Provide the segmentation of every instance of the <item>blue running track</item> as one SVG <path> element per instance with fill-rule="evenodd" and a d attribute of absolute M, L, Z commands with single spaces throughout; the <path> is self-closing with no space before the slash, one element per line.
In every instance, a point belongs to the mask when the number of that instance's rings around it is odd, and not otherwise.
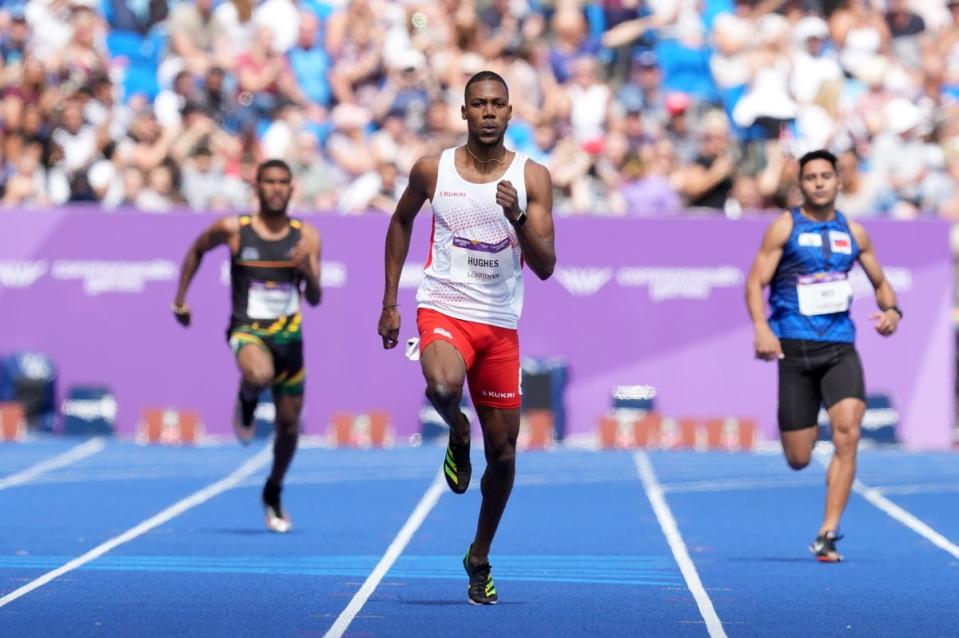
<path fill-rule="evenodd" d="M 432 508 L 427 501 L 442 461 L 443 447 L 362 450 L 300 449 L 291 470 L 283 499 L 294 520 L 294 531 L 282 537 L 265 531 L 258 497 L 270 460 L 266 448 L 227 445 L 195 448 L 145 447 L 112 439 L 75 453 L 82 440 L 38 438 L 0 448 L 0 636 L 326 636 L 347 608 L 355 612 L 342 635 L 380 637 L 420 636 L 529 638 L 575 636 L 959 636 L 959 456 L 871 449 L 860 453 L 860 484 L 844 517 L 841 565 L 818 564 L 805 550 L 819 525 L 824 497 L 824 468 L 818 462 L 801 472 L 790 472 L 780 455 L 683 452 L 599 452 L 564 450 L 520 453 L 516 486 L 490 557 L 501 604 L 482 608 L 467 604 L 462 557 L 473 535 L 480 499 L 481 450 L 474 446 L 474 486 L 460 497 L 444 489 Z M 647 493 L 659 487 L 719 624 L 709 625 L 676 559 Z M 354 598 L 422 500 L 425 514 L 392 565 L 367 597 Z M 909 514 L 944 541 L 938 546 L 878 507 L 880 501 Z M 111 540 L 115 547 L 71 569 L 70 562 Z M 148 530 L 136 527 L 177 503 L 181 507 Z M 643 484 L 637 465 L 648 460 L 658 485 Z M 58 577 L 37 584 L 36 579 L 65 565 Z M 212 485 L 200 503 L 184 500 Z M 217 483 L 233 475 L 236 484 Z"/>

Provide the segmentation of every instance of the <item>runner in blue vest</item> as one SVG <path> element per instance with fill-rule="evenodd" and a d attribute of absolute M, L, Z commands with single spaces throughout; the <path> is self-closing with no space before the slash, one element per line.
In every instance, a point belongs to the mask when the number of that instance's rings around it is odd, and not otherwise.
<path fill-rule="evenodd" d="M 879 310 L 870 316 L 880 336 L 893 335 L 902 317 L 893 289 L 885 277 L 865 229 L 834 208 L 839 185 L 835 156 L 822 149 L 805 154 L 800 160 L 800 188 L 804 201 L 802 206 L 782 214 L 768 227 L 746 283 L 746 302 L 755 330 L 755 355 L 759 359 L 779 362 L 779 396 L 778 419 L 784 453 L 791 468 L 798 470 L 808 466 L 818 434 L 818 412 L 822 403 L 829 414 L 835 451 L 827 472 L 827 492 L 824 519 L 810 550 L 820 562 L 839 562 L 842 558 L 836 548 L 840 518 L 846 506 L 855 475 L 860 426 L 865 410 L 865 391 L 861 361 L 854 346 L 855 328 L 849 313 L 854 291 L 847 275 L 858 260 L 874 289 Z M 767 321 L 762 289 L 768 285 L 771 314 Z"/>

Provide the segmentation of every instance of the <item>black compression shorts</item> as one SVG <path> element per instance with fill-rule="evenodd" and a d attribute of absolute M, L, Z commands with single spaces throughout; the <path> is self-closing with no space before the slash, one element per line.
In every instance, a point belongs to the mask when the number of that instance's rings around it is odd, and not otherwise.
<path fill-rule="evenodd" d="M 806 340 L 780 340 L 784 357 L 779 362 L 779 395 L 778 422 L 781 431 L 793 431 L 816 426 L 821 403 L 828 409 L 844 398 L 855 398 L 865 401 L 865 390 L 862 364 L 855 347 L 850 343 L 822 342 Z"/>

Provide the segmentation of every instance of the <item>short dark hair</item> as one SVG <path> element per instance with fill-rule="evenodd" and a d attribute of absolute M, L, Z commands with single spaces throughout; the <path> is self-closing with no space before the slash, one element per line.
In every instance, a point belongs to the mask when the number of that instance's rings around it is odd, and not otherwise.
<path fill-rule="evenodd" d="M 271 159 L 260 163 L 257 167 L 255 179 L 257 183 L 261 180 L 264 172 L 269 169 L 274 168 L 279 168 L 285 170 L 290 177 L 292 177 L 292 171 L 288 164 L 284 161 L 279 159 Z"/>
<path fill-rule="evenodd" d="M 489 80 L 499 82 L 506 89 L 508 97 L 509 91 L 508 86 L 505 80 L 498 74 L 489 70 L 483 70 L 473 75 L 468 81 L 464 90 L 464 103 L 468 100 L 467 96 L 471 85 L 483 81 Z"/>
<path fill-rule="evenodd" d="M 837 157 L 829 151 L 824 149 L 820 149 L 805 153 L 799 160 L 800 170 L 800 176 L 802 176 L 805 165 L 811 161 L 819 159 L 825 160 L 829 162 L 835 171 L 837 167 Z"/>

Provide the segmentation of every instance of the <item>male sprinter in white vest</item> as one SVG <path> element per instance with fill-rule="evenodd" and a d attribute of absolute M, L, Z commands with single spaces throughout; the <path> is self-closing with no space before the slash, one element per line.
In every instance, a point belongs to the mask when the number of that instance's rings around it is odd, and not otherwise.
<path fill-rule="evenodd" d="M 865 391 L 862 365 L 854 345 L 855 329 L 849 311 L 854 293 L 847 274 L 857 261 L 873 286 L 879 310 L 871 316 L 878 334 L 888 337 L 895 332 L 902 314 L 865 229 L 834 208 L 839 186 L 835 156 L 823 149 L 805 154 L 800 160 L 800 189 L 804 198 L 802 206 L 783 213 L 768 227 L 746 283 L 746 304 L 755 329 L 755 354 L 758 359 L 779 362 L 779 397 L 778 418 L 784 452 L 789 466 L 798 471 L 808 465 L 818 436 L 818 412 L 822 403 L 829 414 L 835 451 L 827 471 L 827 490 L 824 519 L 810 550 L 820 562 L 838 562 L 842 558 L 836 548 L 839 524 L 854 481 L 860 425 L 865 412 Z M 771 314 L 767 321 L 761 293 L 769 285 Z"/>
<path fill-rule="evenodd" d="M 423 157 L 412 167 L 409 184 L 395 209 L 386 238 L 385 289 L 378 331 L 387 350 L 397 345 L 400 327 L 397 292 L 401 271 L 408 252 L 414 219 L 428 198 L 433 212 L 433 230 L 424 279 L 417 293 L 417 322 L 427 397 L 451 428 L 443 470 L 451 490 L 461 495 L 470 482 L 470 423 L 459 411 L 465 379 L 483 431 L 487 467 L 481 481 L 482 501 L 476 534 L 462 562 L 469 577 L 468 598 L 471 603 L 489 605 L 498 602 L 487 554 L 511 492 L 515 473 L 515 448 L 520 425 L 520 364 L 517 325 L 522 309 L 524 263 L 543 281 L 552 274 L 556 262 L 552 213 L 552 183 L 547 169 L 519 153 L 508 150 L 502 142 L 511 114 L 507 84 L 498 74 L 483 70 L 468 80 L 461 114 L 468 128 L 466 145 L 445 150 L 440 156 Z"/>

